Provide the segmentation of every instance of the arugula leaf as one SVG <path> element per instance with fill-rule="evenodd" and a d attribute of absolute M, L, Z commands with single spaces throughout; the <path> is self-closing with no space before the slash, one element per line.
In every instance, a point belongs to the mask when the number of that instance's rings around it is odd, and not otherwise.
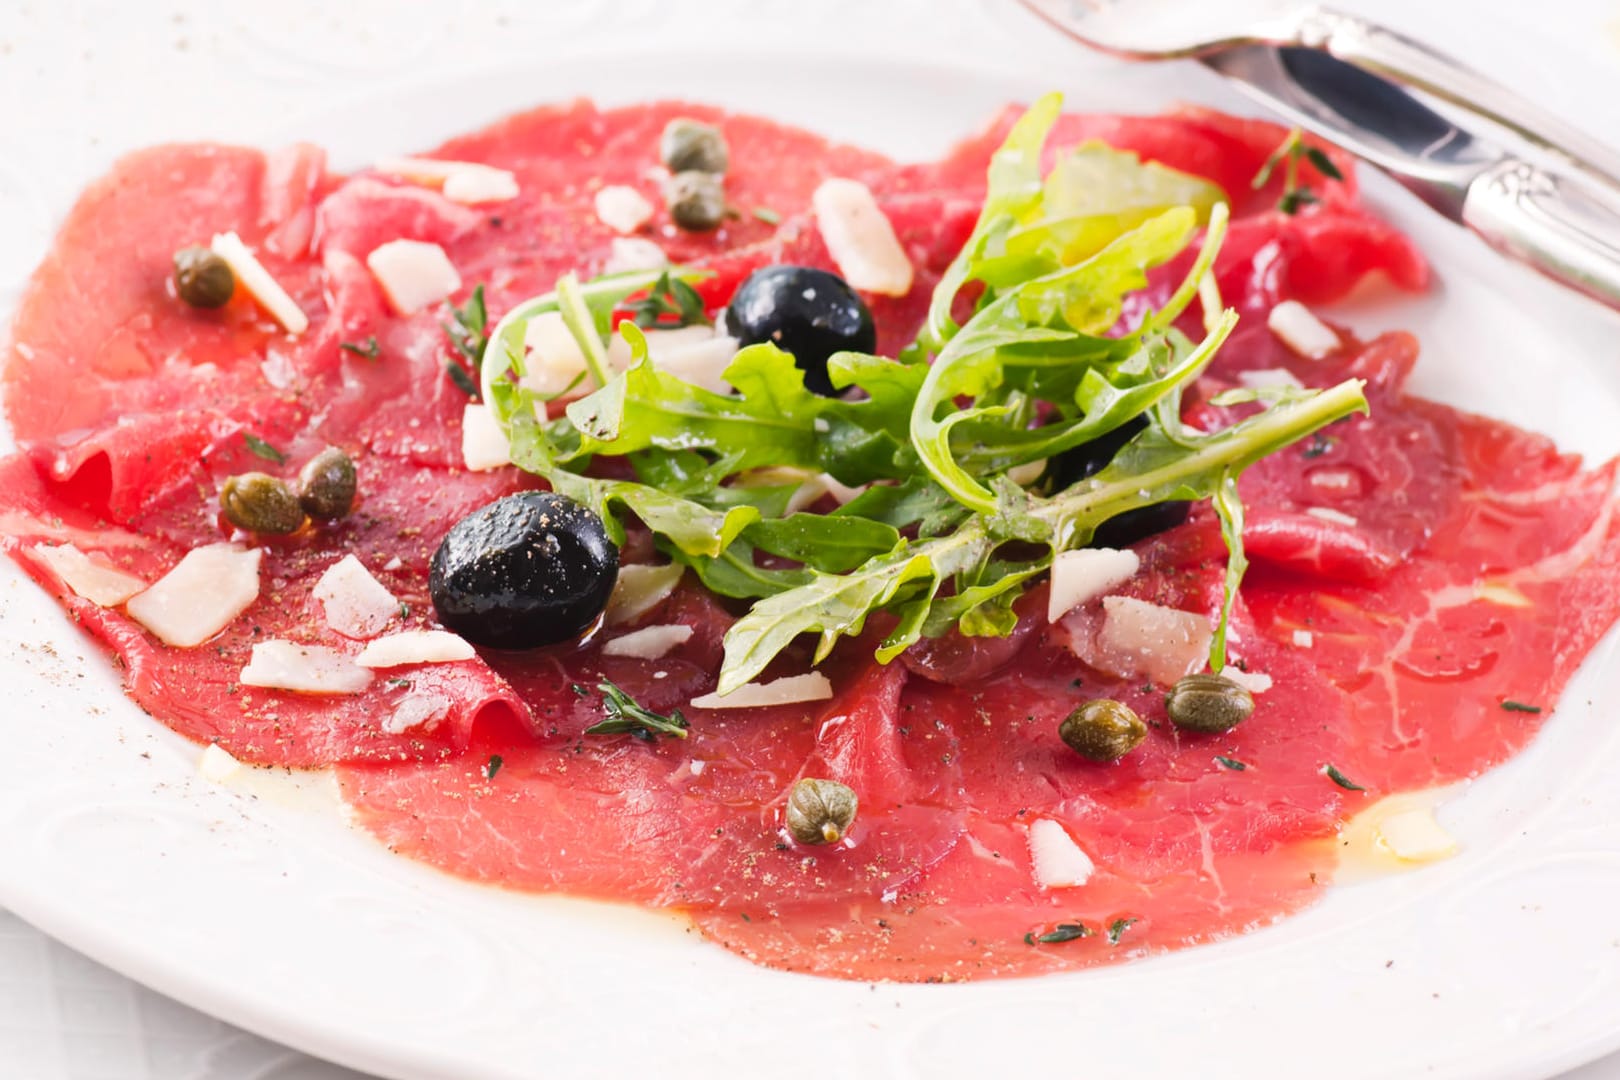
<path fill-rule="evenodd" d="M 1223 539 L 1228 553 L 1222 603 L 1210 648 L 1210 671 L 1219 674 L 1226 664 L 1226 646 L 1231 615 L 1241 582 L 1248 565 L 1243 543 L 1244 515 L 1243 506 L 1238 496 L 1235 476 L 1229 471 L 1223 474 L 1211 500 L 1219 520 Z"/>
<path fill-rule="evenodd" d="M 753 679 L 786 644 L 802 633 L 819 633 L 815 662 L 824 658 L 841 636 L 860 634 L 870 613 L 895 605 L 902 621 L 878 649 L 878 659 L 886 662 L 920 637 L 944 579 L 985 560 L 1000 543 L 991 535 L 988 515 L 972 515 L 947 536 L 913 542 L 906 540 L 847 574 L 815 574 L 809 583 L 760 601 L 728 630 L 719 690 L 722 694 Z M 1053 552 L 1083 546 L 1101 523 L 1128 510 L 1165 501 L 1211 498 L 1225 481 L 1265 455 L 1367 405 L 1360 380 L 1351 379 L 1332 388 L 1290 400 L 1219 431 L 1198 437 L 1191 450 L 1173 441 L 1152 424 L 1123 448 L 1108 467 L 1049 500 L 1031 499 L 1022 524 L 1044 531 Z M 982 603 L 1039 571 L 1041 559 L 1007 575 L 1006 586 L 987 585 L 988 595 L 973 597 Z M 961 604 L 947 603 L 932 628 L 942 633 Z"/>
<path fill-rule="evenodd" d="M 692 385 L 653 366 L 643 333 L 632 324 L 620 330 L 635 357 L 633 365 L 594 393 L 570 403 L 565 414 L 581 435 L 579 455 L 601 454 L 624 455 L 656 447 L 667 450 L 706 450 L 726 453 L 733 471 L 769 465 L 811 466 L 817 462 L 815 418 L 824 400 L 804 390 L 803 375 L 789 356 L 767 342 L 742 350 L 726 369 L 726 378 L 742 384 L 737 395 L 720 394 Z"/>
<path fill-rule="evenodd" d="M 584 734 L 593 735 L 628 734 L 649 741 L 659 734 L 686 740 L 689 733 L 689 724 L 679 709 L 672 710 L 667 716 L 645 709 L 613 682 L 604 680 L 597 687 L 601 694 L 606 718 L 584 729 Z"/>

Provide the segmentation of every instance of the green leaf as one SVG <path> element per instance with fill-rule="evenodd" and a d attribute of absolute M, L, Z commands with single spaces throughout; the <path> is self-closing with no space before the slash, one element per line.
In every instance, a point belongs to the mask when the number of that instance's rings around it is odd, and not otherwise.
<path fill-rule="evenodd" d="M 446 373 L 450 380 L 455 386 L 469 397 L 476 399 L 479 395 L 479 387 L 467 370 L 453 360 L 447 360 L 445 366 Z"/>
<path fill-rule="evenodd" d="M 1250 767 L 1240 760 L 1225 756 L 1216 756 L 1214 759 L 1217 764 L 1226 769 L 1233 771 L 1245 771 Z"/>
<path fill-rule="evenodd" d="M 483 771 L 486 780 L 493 780 L 503 765 L 503 757 L 498 754 L 493 754 L 488 759 Z"/>
<path fill-rule="evenodd" d="M 647 710 L 611 681 L 604 681 L 598 684 L 606 715 L 604 719 L 586 728 L 583 734 L 592 735 L 629 734 L 649 741 L 660 734 L 680 739 L 689 738 L 689 723 L 678 708 L 666 716 Z"/>
<path fill-rule="evenodd" d="M 1034 937 L 1035 942 L 1046 944 L 1064 943 L 1090 936 L 1093 932 L 1090 928 L 1081 923 L 1063 923 L 1057 925 L 1053 930 Z"/>
<path fill-rule="evenodd" d="M 744 540 L 737 540 L 715 556 L 696 555 L 674 551 L 672 557 L 693 569 L 706 588 L 719 595 L 742 599 L 750 599 L 771 596 L 810 584 L 815 579 L 812 571 L 801 569 L 763 568 L 756 563 L 754 549 Z"/>
<path fill-rule="evenodd" d="M 621 506 L 681 551 L 690 555 L 716 556 L 735 540 L 749 524 L 761 518 L 757 507 L 741 504 L 722 511 L 636 481 L 585 477 L 560 466 L 540 424 L 531 416 L 517 415 L 510 427 L 512 461 L 520 467 L 547 479 L 554 490 L 585 505 L 599 515 L 615 543 L 622 544 L 626 533 L 612 511 Z"/>
<path fill-rule="evenodd" d="M 796 513 L 785 518 L 763 519 L 750 525 L 743 533 L 743 539 L 758 549 L 797 561 L 817 570 L 834 573 L 845 572 L 895 548 L 900 540 L 900 534 L 894 526 L 853 515 L 823 515 L 807 513 Z"/>
<path fill-rule="evenodd" d="M 1340 771 L 1337 767 L 1330 763 L 1324 766 L 1323 773 L 1341 788 L 1352 791 L 1366 791 L 1364 787 L 1353 782 Z"/>
<path fill-rule="evenodd" d="M 466 303 L 462 307 L 450 306 L 451 321 L 442 325 L 453 346 L 463 359 L 472 364 L 478 364 L 487 346 L 489 338 L 487 331 L 487 311 L 485 303 L 484 285 L 476 286 Z"/>
<path fill-rule="evenodd" d="M 890 603 L 911 583 L 934 581 L 939 572 L 935 553 L 941 545 L 965 543 L 954 537 L 949 540 L 931 541 L 915 550 L 907 542 L 845 574 L 816 574 L 805 585 L 759 600 L 747 614 L 731 626 L 725 638 L 725 658 L 717 692 L 724 694 L 754 679 L 780 650 L 802 633 L 815 632 L 820 636 L 814 662 L 822 660 L 841 636 L 860 634 L 869 615 Z"/>
<path fill-rule="evenodd" d="M 256 456 L 277 464 L 285 463 L 286 459 L 284 454 L 265 440 L 251 433 L 244 433 L 243 438 L 248 450 Z"/>
<path fill-rule="evenodd" d="M 724 453 L 733 471 L 765 466 L 814 466 L 818 459 L 815 419 L 824 400 L 804 389 L 802 373 L 787 354 L 767 343 L 741 351 L 726 370 L 726 378 L 738 387 L 738 395 L 719 394 L 690 384 L 655 367 L 647 353 L 644 335 L 629 323 L 620 329 L 635 358 L 633 365 L 597 391 L 569 404 L 565 413 L 581 436 L 579 455 L 625 455 L 651 449 Z"/>
<path fill-rule="evenodd" d="M 1306 145 L 1304 149 L 1304 155 L 1323 177 L 1342 182 L 1344 178 L 1340 170 L 1324 150 L 1318 147 Z"/>
<path fill-rule="evenodd" d="M 1118 945 L 1126 930 L 1140 920 L 1133 918 L 1122 918 L 1114 919 L 1108 926 L 1106 932 L 1108 944 L 1112 946 Z"/>
<path fill-rule="evenodd" d="M 1509 699 L 1503 699 L 1500 703 L 1500 708 L 1506 711 L 1531 714 L 1538 714 L 1542 712 L 1542 707 L 1523 703 Z"/>
<path fill-rule="evenodd" d="M 340 343 L 339 348 L 365 358 L 375 360 L 380 356 L 380 348 L 376 335 L 371 335 L 362 343 L 344 342 Z"/>

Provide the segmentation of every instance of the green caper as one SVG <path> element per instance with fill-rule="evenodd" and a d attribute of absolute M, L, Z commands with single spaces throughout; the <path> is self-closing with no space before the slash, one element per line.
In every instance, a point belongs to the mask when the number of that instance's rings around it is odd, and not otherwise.
<path fill-rule="evenodd" d="M 220 503 L 226 519 L 239 528 L 258 533 L 271 534 L 293 533 L 303 525 L 305 515 L 297 497 L 285 482 L 263 473 L 250 472 L 226 479 L 220 490 Z"/>
<path fill-rule="evenodd" d="M 1105 763 L 1119 760 L 1141 743 L 1147 735 L 1147 727 L 1132 709 L 1123 703 L 1109 699 L 1096 699 L 1084 703 L 1063 720 L 1059 727 L 1059 734 L 1065 744 L 1078 753 L 1094 761 Z"/>
<path fill-rule="evenodd" d="M 1227 731 L 1248 718 L 1254 710 L 1253 697 L 1247 689 L 1220 675 L 1204 673 L 1187 676 L 1177 682 L 1166 699 L 1169 717 L 1174 724 L 1186 730 L 1203 733 L 1219 733 Z"/>
<path fill-rule="evenodd" d="M 724 218 L 726 211 L 725 193 L 720 178 L 709 173 L 696 171 L 682 171 L 671 176 L 665 185 L 664 194 L 673 221 L 682 228 L 691 231 L 707 231 L 716 228 Z"/>
<path fill-rule="evenodd" d="M 345 517 L 352 509 L 356 495 L 357 477 L 354 463 L 346 453 L 336 447 L 328 447 L 307 462 L 300 472 L 298 480 L 298 499 L 304 513 L 316 520 L 335 521 Z"/>
<path fill-rule="evenodd" d="M 665 127 L 660 142 L 660 155 L 663 163 L 673 174 L 691 170 L 715 174 L 725 174 L 729 165 L 729 150 L 723 135 L 718 128 L 686 117 L 672 119 Z"/>
<path fill-rule="evenodd" d="M 856 815 L 858 804 L 856 793 L 846 785 L 826 779 L 804 778 L 795 783 L 788 797 L 785 816 L 789 832 L 801 843 L 812 845 L 837 842 L 847 833 Z"/>
<path fill-rule="evenodd" d="M 207 247 L 193 246 L 178 250 L 174 256 L 174 276 L 177 294 L 182 301 L 191 306 L 201 308 L 218 308 L 229 301 L 235 289 L 235 276 L 224 259 Z"/>

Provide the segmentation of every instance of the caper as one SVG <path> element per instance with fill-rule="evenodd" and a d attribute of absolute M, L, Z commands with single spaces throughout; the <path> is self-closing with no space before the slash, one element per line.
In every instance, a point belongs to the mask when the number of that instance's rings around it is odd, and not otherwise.
<path fill-rule="evenodd" d="M 710 173 L 689 170 L 673 174 L 665 184 L 664 195 L 673 221 L 682 228 L 691 231 L 707 231 L 716 228 L 724 218 L 726 211 L 725 193 L 720 178 Z"/>
<path fill-rule="evenodd" d="M 856 793 L 844 784 L 825 779 L 805 778 L 796 782 L 789 794 L 785 814 L 787 829 L 797 841 L 810 845 L 838 842 L 847 833 L 856 815 L 858 804 Z"/>
<path fill-rule="evenodd" d="M 1105 763 L 1119 760 L 1141 743 L 1147 735 L 1147 727 L 1130 707 L 1113 699 L 1096 699 L 1084 703 L 1063 720 L 1059 727 L 1059 734 L 1065 744 L 1078 753 L 1094 761 Z"/>
<path fill-rule="evenodd" d="M 345 517 L 352 509 L 356 495 L 357 479 L 354 463 L 346 453 L 336 447 L 328 447 L 307 462 L 300 472 L 298 480 L 298 499 L 303 511 L 316 520 L 335 521 Z"/>
<path fill-rule="evenodd" d="M 176 251 L 173 261 L 176 291 L 182 301 L 191 306 L 201 308 L 218 308 L 229 301 L 235 289 L 235 276 L 226 261 L 208 247 L 192 246 Z"/>
<path fill-rule="evenodd" d="M 225 479 L 220 492 L 220 503 L 226 519 L 239 528 L 258 533 L 271 534 L 293 533 L 303 525 L 305 515 L 297 497 L 285 482 L 263 473 L 250 472 Z"/>
<path fill-rule="evenodd" d="M 664 128 L 660 144 L 660 155 L 663 163 L 673 174 L 691 170 L 715 174 L 726 173 L 729 163 L 729 151 L 724 137 L 718 128 L 686 117 L 680 117 L 671 120 Z"/>
<path fill-rule="evenodd" d="M 1229 730 L 1249 717 L 1254 709 L 1254 701 L 1249 691 L 1231 680 L 1220 675 L 1204 673 L 1186 676 L 1177 682 L 1167 697 L 1168 714 L 1173 723 L 1186 730 L 1203 733 L 1221 733 Z"/>

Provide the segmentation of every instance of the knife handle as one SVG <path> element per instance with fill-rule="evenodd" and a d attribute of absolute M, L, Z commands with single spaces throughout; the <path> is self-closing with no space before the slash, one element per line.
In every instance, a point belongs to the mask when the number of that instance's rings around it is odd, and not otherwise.
<path fill-rule="evenodd" d="M 1317 9 L 1304 16 L 1296 30 L 1301 44 L 1324 49 L 1336 57 L 1424 92 L 1504 127 L 1529 143 L 1611 183 L 1620 184 L 1620 152 L 1588 136 L 1555 115 L 1537 107 L 1501 83 L 1436 50 L 1392 30 L 1335 10 Z"/>
<path fill-rule="evenodd" d="M 1607 185 L 1599 186 L 1575 174 L 1557 173 L 1511 157 L 1475 179 L 1469 186 L 1462 210 L 1462 221 L 1492 247 L 1527 263 L 1542 273 L 1620 311 L 1620 205 Z"/>

